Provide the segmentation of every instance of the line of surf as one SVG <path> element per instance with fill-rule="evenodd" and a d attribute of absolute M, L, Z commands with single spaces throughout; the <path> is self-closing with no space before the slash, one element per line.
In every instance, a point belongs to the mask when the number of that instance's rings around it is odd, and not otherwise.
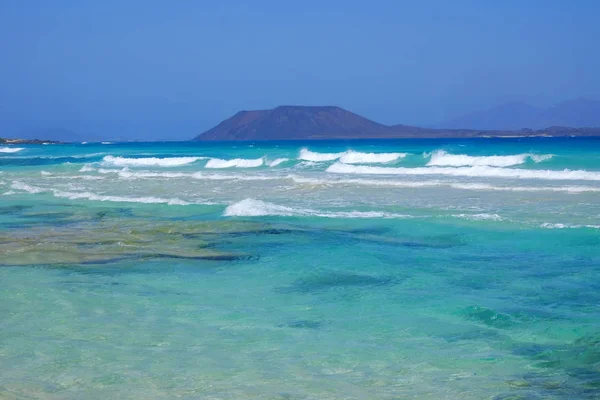
<path fill-rule="evenodd" d="M 181 166 L 193 163 L 207 157 L 172 157 L 160 158 L 156 157 L 134 158 L 130 158 L 108 155 L 103 158 L 103 163 L 105 164 L 122 167 L 130 166 L 133 167 L 146 167 L 150 166 L 161 167 L 174 167 Z"/>
<path fill-rule="evenodd" d="M 298 156 L 299 160 L 315 162 L 324 162 L 338 160 L 343 163 L 348 164 L 361 164 L 384 163 L 388 163 L 396 161 L 407 156 L 407 153 L 366 153 L 349 150 L 344 152 L 334 153 L 321 153 L 313 152 L 305 148 L 302 148 Z"/>
<path fill-rule="evenodd" d="M 287 176 L 273 175 L 251 175 L 202 172 L 164 172 L 141 170 L 134 171 L 127 168 L 119 169 L 105 169 L 101 168 L 96 171 L 103 175 L 111 174 L 115 174 L 121 179 L 131 180 L 140 179 L 173 179 L 182 178 L 202 180 L 222 180 L 259 181 L 272 180 L 287 179 Z M 95 171 L 92 167 L 79 170 L 82 172 L 90 172 Z"/>
<path fill-rule="evenodd" d="M 384 175 L 414 175 L 418 176 L 427 175 L 438 175 L 472 177 L 501 178 L 534 179 L 551 180 L 583 180 L 600 181 L 600 172 L 595 172 L 583 170 L 540 170 L 514 169 L 485 166 L 457 167 L 418 167 L 414 168 L 392 167 L 358 166 L 350 165 L 337 162 L 327 168 L 326 172 L 331 173 L 345 174 Z"/>
<path fill-rule="evenodd" d="M 506 167 L 523 164 L 529 159 L 537 163 L 551 159 L 554 155 L 550 154 L 545 154 L 541 155 L 526 153 L 522 154 L 498 156 L 499 155 L 487 156 L 473 156 L 461 154 L 450 154 L 443 150 L 437 150 L 430 154 L 423 155 L 430 158 L 426 166 L 450 166 L 454 167 L 469 166 L 481 166 Z"/>
<path fill-rule="evenodd" d="M 600 187 L 586 186 L 498 186 L 485 183 L 467 183 L 451 182 L 436 180 L 405 181 L 382 179 L 366 179 L 362 178 L 348 179 L 326 179 L 312 178 L 290 175 L 290 177 L 295 183 L 319 186 L 349 185 L 351 186 L 355 185 L 381 187 L 406 188 L 421 188 L 448 187 L 456 189 L 468 190 L 491 191 L 526 192 L 542 192 L 546 191 L 574 193 L 595 192 L 600 192 Z"/>
<path fill-rule="evenodd" d="M 199 204 L 190 202 L 177 198 L 165 198 L 149 196 L 136 197 L 124 196 L 102 195 L 91 192 L 71 192 L 54 189 L 48 189 L 30 185 L 19 181 L 14 181 L 11 185 L 11 189 L 24 191 L 31 194 L 46 193 L 44 192 L 52 193 L 55 197 L 66 198 L 72 200 L 86 200 L 108 202 L 121 202 L 134 203 L 155 204 L 184 205 Z M 208 203 L 199 203 L 202 204 L 210 204 Z"/>
<path fill-rule="evenodd" d="M 237 167 L 238 168 L 253 168 L 262 166 L 264 163 L 264 158 L 252 159 L 245 159 L 239 158 L 227 160 L 215 158 L 210 158 L 205 167 L 211 169 L 220 169 Z"/>

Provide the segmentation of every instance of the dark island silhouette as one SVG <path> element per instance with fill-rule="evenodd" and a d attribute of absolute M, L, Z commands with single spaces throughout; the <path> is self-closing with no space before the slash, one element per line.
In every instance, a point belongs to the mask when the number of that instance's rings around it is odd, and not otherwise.
<path fill-rule="evenodd" d="M 542 129 L 495 130 L 428 128 L 404 125 L 387 125 L 381 124 L 336 106 L 280 106 L 269 110 L 241 111 L 209 130 L 193 139 L 199 141 L 248 141 L 271 140 L 324 140 L 347 139 L 381 139 L 404 138 L 465 138 L 488 137 L 539 137 L 600 136 L 600 127 L 584 127 L 580 128 L 553 126 Z"/>

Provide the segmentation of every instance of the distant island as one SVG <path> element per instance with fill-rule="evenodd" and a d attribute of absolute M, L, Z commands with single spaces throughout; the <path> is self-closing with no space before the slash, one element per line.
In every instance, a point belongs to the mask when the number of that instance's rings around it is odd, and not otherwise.
<path fill-rule="evenodd" d="M 384 125 L 335 106 L 280 106 L 273 109 L 253 111 L 241 111 L 209 130 L 193 139 L 199 141 L 248 141 L 271 140 L 316 140 L 339 139 L 381 139 L 404 138 L 459 138 L 496 137 L 500 138 L 523 137 L 600 136 L 600 127 L 578 128 L 554 126 L 543 129 L 495 130 L 461 129 L 427 128 L 404 125 Z"/>

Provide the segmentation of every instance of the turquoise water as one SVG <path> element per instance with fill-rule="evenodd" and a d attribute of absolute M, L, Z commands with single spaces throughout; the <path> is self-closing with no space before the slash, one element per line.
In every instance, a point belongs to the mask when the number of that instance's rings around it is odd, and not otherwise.
<path fill-rule="evenodd" d="M 0 146 L 0 396 L 4 399 L 167 399 L 592 399 L 600 396 L 600 139 L 430 140 L 278 143 L 135 143 L 21 146 Z"/>

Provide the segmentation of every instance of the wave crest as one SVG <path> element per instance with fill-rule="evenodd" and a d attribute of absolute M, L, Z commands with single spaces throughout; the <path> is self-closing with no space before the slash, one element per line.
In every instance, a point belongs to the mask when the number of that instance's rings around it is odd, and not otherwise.
<path fill-rule="evenodd" d="M 269 163 L 269 167 L 274 167 L 286 162 L 290 161 L 289 160 L 288 158 L 278 158 Z"/>
<path fill-rule="evenodd" d="M 237 167 L 240 168 L 250 168 L 262 166 L 264 162 L 264 158 L 252 159 L 244 159 L 238 158 L 229 160 L 225 160 L 216 158 L 211 158 L 204 167 L 207 168 L 216 169 Z"/>
<path fill-rule="evenodd" d="M 352 164 L 386 163 L 396 161 L 397 159 L 406 157 L 407 153 L 364 153 L 351 150 L 337 153 L 321 153 L 313 152 L 305 148 L 300 150 L 298 158 L 301 160 L 315 162 L 322 162 L 338 160 L 343 163 Z"/>
<path fill-rule="evenodd" d="M 430 155 L 430 159 L 426 166 L 451 166 L 455 167 L 468 166 L 482 166 L 505 167 L 517 165 L 525 163 L 528 158 L 537 163 L 551 159 L 553 156 L 552 154 L 538 155 L 526 153 L 527 154 L 522 154 L 502 156 L 472 156 L 460 154 L 451 154 L 441 150 L 437 150 Z"/>
<path fill-rule="evenodd" d="M 0 153 L 15 153 L 24 150 L 24 148 L 12 147 L 0 147 Z"/>
<path fill-rule="evenodd" d="M 399 214 L 375 211 L 353 211 L 329 212 L 303 208 L 295 208 L 248 198 L 232 204 L 227 207 L 223 214 L 225 216 L 241 216 L 246 217 L 269 216 L 298 216 L 311 217 L 334 218 L 411 218 L 411 216 Z"/>
<path fill-rule="evenodd" d="M 539 170 L 513 169 L 484 166 L 458 167 L 429 167 L 403 168 L 364 166 L 357 166 L 340 163 L 338 162 L 327 168 L 326 172 L 332 173 L 349 174 L 382 175 L 439 175 L 473 177 L 506 178 L 529 179 L 558 180 L 585 180 L 600 181 L 600 172 L 595 172 L 583 170 L 570 170 L 566 169 L 561 171 L 553 170 Z"/>
<path fill-rule="evenodd" d="M 349 150 L 340 157 L 339 161 L 346 164 L 358 164 L 381 163 L 387 163 L 395 161 L 408 155 L 405 153 L 365 153 Z"/>
<path fill-rule="evenodd" d="M 129 158 L 117 156 L 109 156 L 111 155 L 103 157 L 103 162 L 111 165 L 124 167 L 127 166 L 146 166 L 173 167 L 180 166 L 196 162 L 204 157 L 178 157 L 160 158 L 156 157 L 140 158 Z"/>

